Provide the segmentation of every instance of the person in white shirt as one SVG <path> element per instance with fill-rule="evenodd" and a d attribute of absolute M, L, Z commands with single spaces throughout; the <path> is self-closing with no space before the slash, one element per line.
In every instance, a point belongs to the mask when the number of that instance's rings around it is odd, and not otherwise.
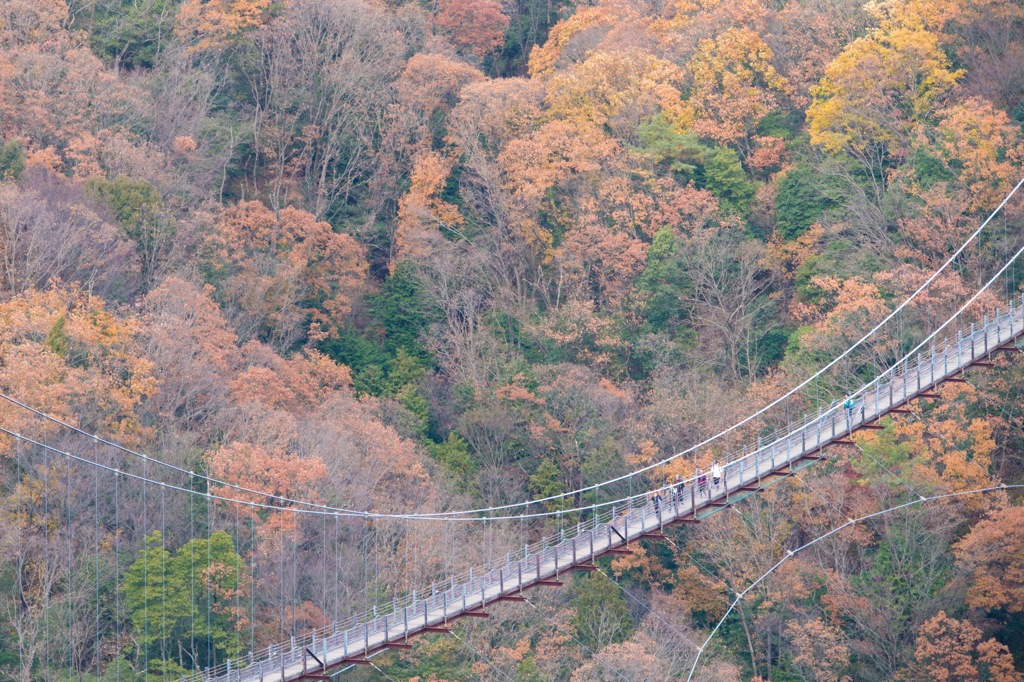
<path fill-rule="evenodd" d="M 711 472 L 712 474 L 713 484 L 716 488 L 719 484 L 721 479 L 722 473 L 722 469 L 716 459 L 712 465 Z"/>
<path fill-rule="evenodd" d="M 660 515 L 661 511 L 662 494 L 660 490 L 654 490 L 649 493 L 649 497 L 653 505 L 655 513 Z"/>

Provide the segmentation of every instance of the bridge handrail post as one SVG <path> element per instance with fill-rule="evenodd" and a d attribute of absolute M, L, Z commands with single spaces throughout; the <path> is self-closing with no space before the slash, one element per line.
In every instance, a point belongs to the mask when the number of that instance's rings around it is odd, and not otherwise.
<path fill-rule="evenodd" d="M 821 439 L 822 419 L 821 408 L 819 404 L 818 409 L 818 417 L 816 421 L 816 431 L 817 441 L 816 446 L 820 449 L 821 443 Z"/>
<path fill-rule="evenodd" d="M 906 402 L 907 396 L 907 371 L 909 367 L 907 360 L 903 360 L 901 363 L 903 370 L 901 374 L 901 381 L 903 393 L 903 401 Z"/>

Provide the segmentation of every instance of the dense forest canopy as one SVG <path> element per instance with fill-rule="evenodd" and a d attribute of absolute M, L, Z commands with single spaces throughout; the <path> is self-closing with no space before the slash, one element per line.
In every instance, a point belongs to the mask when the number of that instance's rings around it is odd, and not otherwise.
<path fill-rule="evenodd" d="M 69 423 L 184 468 L 257 491 L 361 510 L 411 512 L 507 504 L 585 487 L 681 451 L 760 409 L 842 352 L 921 285 L 1024 177 L 1024 7 L 1014 0 L 545 0 L 0 0 L 0 390 Z M 942 389 L 942 397 L 858 439 L 858 448 L 697 527 L 688 527 L 538 600 L 544 616 L 523 604 L 379 661 L 389 677 L 404 680 L 652 680 L 684 678 L 693 650 L 740 592 L 790 550 L 842 522 L 912 496 L 1024 482 L 1021 369 L 1008 358 L 986 377 Z M 341 534 L 351 551 L 329 588 L 297 561 L 299 609 L 282 606 L 276 552 L 317 553 L 314 530 L 251 515 L 249 545 L 225 530 L 189 537 L 187 510 L 173 508 L 163 527 L 112 527 L 76 574 L 94 573 L 96 594 L 78 591 L 40 563 L 51 534 L 71 533 L 75 520 L 40 511 L 41 497 L 59 497 L 47 469 L 24 469 L 14 439 L 0 437 L 0 678 L 15 680 L 98 679 L 168 679 L 321 625 L 477 563 L 484 549 L 446 557 L 450 543 L 504 552 L 559 528 L 556 521 L 452 529 L 364 524 Z M 951 680 L 1005 682 L 1024 679 L 1024 506 L 1010 493 L 905 509 L 834 537 L 788 563 L 741 603 L 706 654 L 703 680 Z M 863 350 L 803 394 L 799 408 L 814 411 L 874 376 L 950 315 L 1024 242 L 1024 211 L 1017 197 L 969 249 Z M 795 415 L 766 414 L 715 446 L 652 474 L 647 484 L 697 468 Z M 1017 264 L 969 312 L 980 316 L 1022 290 L 1024 264 Z M 184 597 L 197 553 L 210 576 L 201 605 Z M 87 600 L 116 601 L 78 650 L 71 632 L 93 626 Z M 33 428 L 25 412 L 3 403 L 0 424 L 16 432 Z M 43 621 L 51 603 L 72 615 L 59 627 Z M 224 605 L 241 594 L 254 606 L 246 618 Z M 159 620 L 139 605 L 172 598 Z M 165 566 L 158 585 L 143 568 Z"/>

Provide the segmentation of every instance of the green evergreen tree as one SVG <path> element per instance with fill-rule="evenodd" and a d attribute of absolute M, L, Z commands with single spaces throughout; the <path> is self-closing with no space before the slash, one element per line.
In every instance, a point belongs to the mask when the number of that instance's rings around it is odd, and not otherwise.
<path fill-rule="evenodd" d="M 379 294 L 371 298 L 371 313 L 375 320 L 385 331 L 384 347 L 393 354 L 400 348 L 404 348 L 411 355 L 422 356 L 424 351 L 419 341 L 420 334 L 426 330 L 433 317 L 431 307 L 425 303 L 423 287 L 412 265 L 403 261 L 397 265 L 393 273 L 385 282 Z"/>
<path fill-rule="evenodd" d="M 836 205 L 826 182 L 810 166 L 802 165 L 786 173 L 780 182 L 775 195 L 776 225 L 779 233 L 785 240 L 792 240 L 805 233 L 814 222 L 820 219 L 825 212 Z"/>
<path fill-rule="evenodd" d="M 174 22 L 181 4 L 179 0 L 123 0 L 112 3 L 96 3 L 90 26 L 90 37 L 93 50 L 98 56 L 117 63 L 122 68 L 152 68 L 161 49 L 172 37 Z"/>
<path fill-rule="evenodd" d="M 208 667 L 240 654 L 241 649 L 236 630 L 237 616 L 233 609 L 239 589 L 244 589 L 246 570 L 243 559 L 235 552 L 232 538 L 221 530 L 206 538 L 193 539 L 172 554 L 164 548 L 161 532 L 155 531 L 146 538 L 146 544 L 126 574 L 123 589 L 125 605 L 141 654 L 150 668 L 164 670 Z"/>
<path fill-rule="evenodd" d="M 432 455 L 459 484 L 461 490 L 465 490 L 475 473 L 476 469 L 466 441 L 452 430 L 443 442 L 435 444 L 429 442 L 428 447 Z"/>
<path fill-rule="evenodd" d="M 45 344 L 51 351 L 60 356 L 66 356 L 68 349 L 68 340 L 66 332 L 66 319 L 65 315 L 60 315 L 51 327 L 46 339 Z"/>
<path fill-rule="evenodd" d="M 706 155 L 704 167 L 704 185 L 719 201 L 722 208 L 727 211 L 737 212 L 745 216 L 749 211 L 757 191 L 757 184 L 749 180 L 736 151 L 728 148 L 718 147 Z"/>
<path fill-rule="evenodd" d="M 691 287 L 691 282 L 677 254 L 678 244 L 672 228 L 667 226 L 657 230 L 648 251 L 647 266 L 638 281 L 638 288 L 647 295 L 645 308 L 648 321 L 655 331 L 669 331 L 681 321 L 683 308 L 681 297 L 685 291 Z"/>
<path fill-rule="evenodd" d="M 0 180 L 15 180 L 19 179 L 25 168 L 26 163 L 24 150 L 19 141 L 13 139 L 0 147 Z"/>
<path fill-rule="evenodd" d="M 640 124 L 638 131 L 643 151 L 653 162 L 687 178 L 693 177 L 698 167 L 703 164 L 707 149 L 700 144 L 696 135 L 691 132 L 679 133 L 676 126 L 669 121 L 663 114 L 658 114 L 649 121 Z"/>

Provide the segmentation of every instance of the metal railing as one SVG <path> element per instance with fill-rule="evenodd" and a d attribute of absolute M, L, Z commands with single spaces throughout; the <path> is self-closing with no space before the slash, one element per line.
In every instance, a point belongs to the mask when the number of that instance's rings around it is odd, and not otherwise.
<path fill-rule="evenodd" d="M 714 486 L 708 473 L 707 485 L 698 487 L 696 475 L 686 480 L 683 495 L 676 494 L 673 485 L 659 489 L 664 495 L 656 510 L 648 492 L 596 506 L 592 515 L 566 532 L 525 545 L 515 556 L 507 555 L 500 565 L 456 575 L 424 592 L 413 591 L 372 612 L 336 622 L 284 643 L 251 654 L 243 662 L 232 661 L 182 677 L 185 682 L 286 682 L 384 649 L 389 644 L 437 625 L 593 560 L 596 556 L 622 546 L 666 524 L 686 518 L 696 519 L 701 510 L 728 505 L 762 484 L 763 477 L 798 462 L 929 390 L 1024 334 L 1024 301 L 957 332 L 955 337 L 910 355 L 849 396 L 855 406 L 848 410 L 839 401 L 759 440 L 755 450 L 735 452 L 724 458 L 721 484 Z"/>

